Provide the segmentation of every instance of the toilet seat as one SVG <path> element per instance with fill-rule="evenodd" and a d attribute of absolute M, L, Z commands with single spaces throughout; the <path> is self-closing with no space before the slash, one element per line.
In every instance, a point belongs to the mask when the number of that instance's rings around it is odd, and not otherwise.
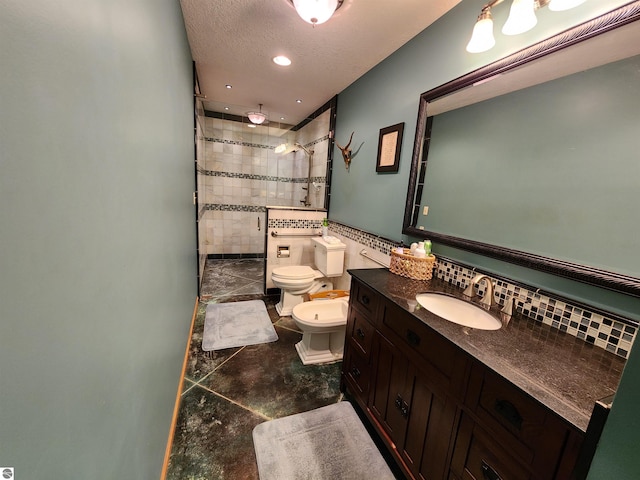
<path fill-rule="evenodd" d="M 310 288 L 314 283 L 316 279 L 322 278 L 322 273 L 307 266 L 286 266 L 273 269 L 271 278 L 276 287 L 295 290 Z"/>
<path fill-rule="evenodd" d="M 272 276 L 276 276 L 282 279 L 295 280 L 311 279 L 316 278 L 318 272 L 310 267 L 308 266 L 281 266 L 273 269 Z"/>

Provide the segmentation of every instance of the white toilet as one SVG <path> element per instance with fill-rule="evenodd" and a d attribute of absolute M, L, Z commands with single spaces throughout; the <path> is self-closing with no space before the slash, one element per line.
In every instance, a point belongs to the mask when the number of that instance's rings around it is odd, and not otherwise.
<path fill-rule="evenodd" d="M 321 290 L 331 290 L 334 286 L 326 277 L 338 277 L 343 275 L 344 257 L 346 245 L 334 237 L 315 237 L 311 239 L 314 247 L 314 259 L 316 270 L 308 266 L 287 266 L 274 268 L 271 275 L 271 279 L 275 287 L 281 290 L 280 300 L 276 306 L 276 310 L 281 317 L 291 315 L 294 307 L 303 302 L 303 296 L 308 293 L 314 293 Z"/>
<path fill-rule="evenodd" d="M 343 355 L 349 296 L 328 300 L 320 299 L 299 304 L 294 307 L 292 316 L 296 324 L 303 333 L 302 340 L 295 345 L 296 349 L 301 360 L 304 365 L 336 362 L 343 359 Z"/>

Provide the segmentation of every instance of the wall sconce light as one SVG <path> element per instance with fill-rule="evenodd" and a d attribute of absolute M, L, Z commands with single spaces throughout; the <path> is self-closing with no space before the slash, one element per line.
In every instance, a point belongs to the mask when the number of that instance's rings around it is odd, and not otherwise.
<path fill-rule="evenodd" d="M 301 18 L 314 26 L 325 22 L 330 19 L 334 12 L 343 5 L 343 0 L 289 0 L 293 5 Z"/>
<path fill-rule="evenodd" d="M 536 10 L 543 7 L 548 6 L 551 11 L 562 11 L 578 6 L 587 0 L 513 0 L 508 18 L 502 29 L 502 33 L 506 35 L 515 35 L 526 32 L 534 27 L 537 23 Z M 483 6 L 480 14 L 474 27 L 470 41 L 467 45 L 466 50 L 471 53 L 478 53 L 486 51 L 492 48 L 495 44 L 495 39 L 493 33 L 493 22 L 491 14 L 491 9 L 505 0 L 493 0 Z"/>
<path fill-rule="evenodd" d="M 264 113 L 261 112 L 262 104 L 259 104 L 260 111 L 258 112 L 249 112 L 248 111 L 247 116 L 252 123 L 258 125 L 263 124 L 267 117 Z"/>

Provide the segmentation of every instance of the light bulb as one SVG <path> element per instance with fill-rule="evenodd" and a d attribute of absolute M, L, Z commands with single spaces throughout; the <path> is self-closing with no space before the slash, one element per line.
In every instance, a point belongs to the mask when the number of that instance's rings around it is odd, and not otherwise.
<path fill-rule="evenodd" d="M 490 12 L 487 10 L 481 13 L 473 29 L 472 35 L 470 40 L 466 47 L 466 50 L 471 53 L 478 53 L 486 51 L 492 48 L 495 44 L 495 39 L 493 33 L 493 21 Z"/>
<path fill-rule="evenodd" d="M 508 19 L 502 29 L 502 33 L 506 35 L 514 35 L 526 32 L 534 27 L 537 23 L 537 19 L 534 10 L 534 0 L 513 0 Z"/>
<path fill-rule="evenodd" d="M 294 6 L 299 16 L 305 21 L 314 25 L 321 24 L 329 20 L 335 11 L 338 5 L 338 0 L 293 0 Z"/>

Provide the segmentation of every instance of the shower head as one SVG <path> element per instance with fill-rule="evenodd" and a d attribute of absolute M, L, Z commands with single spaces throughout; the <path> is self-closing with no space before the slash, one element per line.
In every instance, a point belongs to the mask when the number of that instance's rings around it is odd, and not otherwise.
<path fill-rule="evenodd" d="M 297 143 L 294 143 L 294 147 L 297 147 L 303 150 L 307 155 L 312 156 L 314 152 L 313 150 L 309 150 L 299 143 L 295 142 Z"/>

